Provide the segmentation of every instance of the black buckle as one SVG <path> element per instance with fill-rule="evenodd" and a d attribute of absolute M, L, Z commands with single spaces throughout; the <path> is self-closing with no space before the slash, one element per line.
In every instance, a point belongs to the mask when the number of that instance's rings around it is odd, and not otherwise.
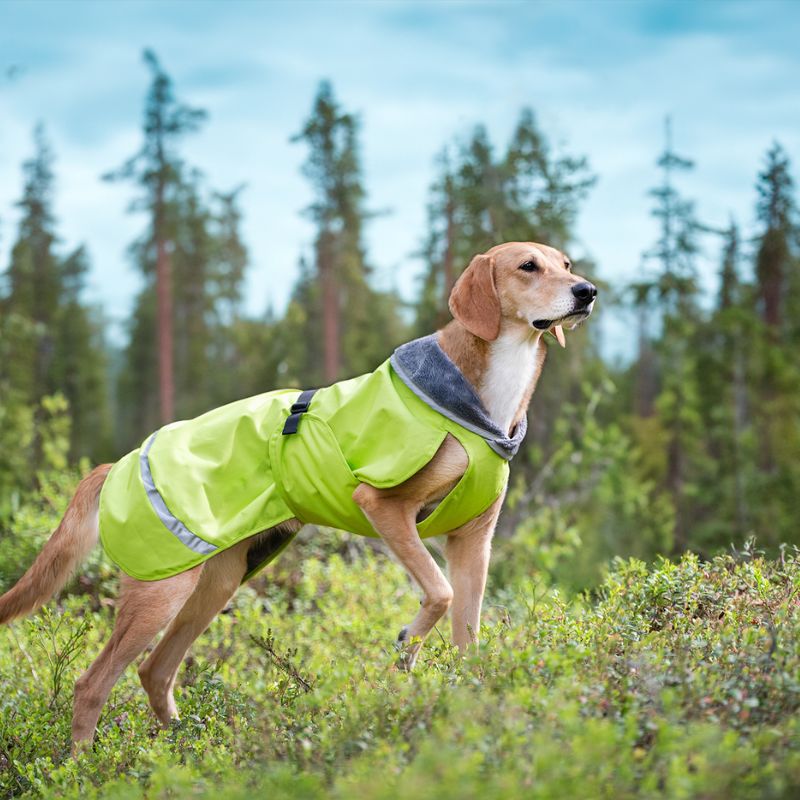
<path fill-rule="evenodd" d="M 303 413 L 307 412 L 310 406 L 311 400 L 317 389 L 304 390 L 290 408 L 290 414 L 286 420 L 282 431 L 282 435 L 288 435 L 296 433 L 298 429 L 300 419 Z"/>
<path fill-rule="evenodd" d="M 296 402 L 292 404 L 290 409 L 290 413 L 293 414 L 303 413 L 307 411 L 309 407 L 310 403 L 308 402 Z"/>

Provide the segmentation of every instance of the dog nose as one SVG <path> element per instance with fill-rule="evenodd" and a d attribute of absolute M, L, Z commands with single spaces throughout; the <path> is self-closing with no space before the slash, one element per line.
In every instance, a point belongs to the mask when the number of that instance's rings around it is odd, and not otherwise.
<path fill-rule="evenodd" d="M 587 305 L 597 296 L 597 288 L 591 283 L 586 281 L 576 284 L 572 288 L 572 292 L 576 299 Z"/>

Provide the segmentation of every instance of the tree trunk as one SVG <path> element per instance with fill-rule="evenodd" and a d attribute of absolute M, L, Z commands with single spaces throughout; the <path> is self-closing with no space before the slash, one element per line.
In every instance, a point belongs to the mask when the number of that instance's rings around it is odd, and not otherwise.
<path fill-rule="evenodd" d="M 172 305 L 171 264 L 166 241 L 160 237 L 156 241 L 157 254 L 156 277 L 157 311 L 157 327 L 160 413 L 162 425 L 174 420 L 174 391 Z"/>
<path fill-rule="evenodd" d="M 654 403 L 657 392 L 654 359 L 654 355 L 646 329 L 646 310 L 640 306 L 637 310 L 638 336 L 638 354 L 636 372 L 636 383 L 634 403 L 635 412 L 639 417 L 644 419 L 652 416 L 654 412 Z"/>
<path fill-rule="evenodd" d="M 455 282 L 454 265 L 455 223 L 454 219 L 455 211 L 455 205 L 451 193 L 448 189 L 448 197 L 445 210 L 446 216 L 446 240 L 443 264 L 443 286 L 442 323 L 446 322 L 449 318 L 449 296 Z"/>
<path fill-rule="evenodd" d="M 757 256 L 756 270 L 759 283 L 759 289 L 763 304 L 763 318 L 766 324 L 775 332 L 780 330 L 782 321 L 781 304 L 784 279 L 784 263 L 786 256 L 786 248 L 780 231 L 768 229 L 763 238 Z"/>
<path fill-rule="evenodd" d="M 324 361 L 323 366 L 323 376 L 326 383 L 334 383 L 340 375 L 340 327 L 337 276 L 336 276 L 332 237 L 328 232 L 321 235 L 318 247 L 318 268 L 322 288 L 323 342 Z"/>
<path fill-rule="evenodd" d="M 733 422 L 734 426 L 733 435 L 733 459 L 737 530 L 741 536 L 745 533 L 749 525 L 749 516 L 746 501 L 744 477 L 743 473 L 744 463 L 742 456 L 742 441 L 748 422 L 746 367 L 742 350 L 742 343 L 737 332 L 737 339 L 734 344 L 733 367 L 733 401 L 734 405 Z"/>

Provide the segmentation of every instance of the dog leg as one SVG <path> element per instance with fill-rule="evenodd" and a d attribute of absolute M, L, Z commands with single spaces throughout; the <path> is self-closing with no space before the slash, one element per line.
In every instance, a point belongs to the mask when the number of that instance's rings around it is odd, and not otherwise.
<path fill-rule="evenodd" d="M 416 660 L 423 640 L 450 607 L 454 590 L 420 539 L 416 526 L 417 515 L 427 504 L 446 497 L 467 469 L 469 461 L 465 450 L 455 437 L 448 434 L 430 462 L 417 473 L 396 487 L 380 489 L 361 482 L 354 492 L 353 499 L 362 510 L 378 533 L 422 590 L 424 595 L 419 612 L 411 623 L 402 629 L 397 641 L 401 650 L 400 667 L 411 670 Z"/>
<path fill-rule="evenodd" d="M 489 564 L 492 538 L 504 497 L 505 491 L 483 514 L 449 534 L 445 549 L 449 577 L 453 588 L 454 596 L 451 614 L 452 620 L 453 640 L 462 653 L 471 645 L 477 646 L 478 642 L 481 610 Z"/>
<path fill-rule="evenodd" d="M 200 565 L 182 573 L 159 581 L 144 582 L 122 575 L 120 603 L 113 633 L 106 646 L 89 668 L 77 681 L 75 687 L 72 731 L 73 753 L 83 744 L 91 742 L 102 709 L 114 685 L 124 670 L 144 649 L 155 636 L 171 621 L 194 590 L 204 566 Z"/>
<path fill-rule="evenodd" d="M 402 630 L 397 642 L 402 646 L 400 667 L 410 670 L 416 661 L 422 642 L 449 607 L 453 597 L 453 590 L 450 585 L 419 537 L 415 521 L 418 506 L 402 498 L 387 498 L 381 495 L 381 491 L 362 483 L 354 494 L 354 498 L 381 537 L 423 591 L 424 595 L 419 612 L 409 626 Z"/>
<path fill-rule="evenodd" d="M 246 559 L 250 541 L 246 540 L 208 560 L 195 589 L 172 622 L 154 650 L 139 668 L 139 675 L 151 706 L 160 722 L 165 726 L 179 717 L 173 694 L 175 681 L 181 664 L 190 646 L 209 625 L 236 592 L 246 571 Z"/>

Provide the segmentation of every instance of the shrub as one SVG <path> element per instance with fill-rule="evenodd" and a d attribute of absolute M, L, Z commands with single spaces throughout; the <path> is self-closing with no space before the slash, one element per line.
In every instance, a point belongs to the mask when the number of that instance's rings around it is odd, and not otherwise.
<path fill-rule="evenodd" d="M 396 629 L 416 611 L 417 599 L 399 567 L 373 551 L 297 559 L 294 580 L 270 585 L 268 599 L 246 586 L 196 645 L 175 693 L 183 719 L 166 732 L 158 729 L 132 667 L 124 674 L 103 714 L 94 750 L 73 760 L 68 757 L 69 715 L 66 688 L 53 703 L 52 670 L 70 639 L 84 643 L 75 662 L 60 660 L 65 688 L 86 667 L 110 633 L 111 609 L 86 610 L 85 598 L 67 596 L 57 608 L 64 616 L 17 623 L 0 631 L 0 796 L 152 798 L 192 797 L 350 798 L 484 798 L 643 797 L 765 798 L 793 797 L 800 786 L 798 608 L 800 577 L 796 552 L 768 562 L 751 549 L 705 563 L 689 553 L 676 563 L 663 560 L 650 569 L 638 560 L 615 561 L 599 589 L 571 598 L 533 592 L 525 580 L 487 598 L 480 655 L 462 659 L 449 644 L 446 630 L 434 630 L 412 675 L 396 672 L 392 644 Z"/>

